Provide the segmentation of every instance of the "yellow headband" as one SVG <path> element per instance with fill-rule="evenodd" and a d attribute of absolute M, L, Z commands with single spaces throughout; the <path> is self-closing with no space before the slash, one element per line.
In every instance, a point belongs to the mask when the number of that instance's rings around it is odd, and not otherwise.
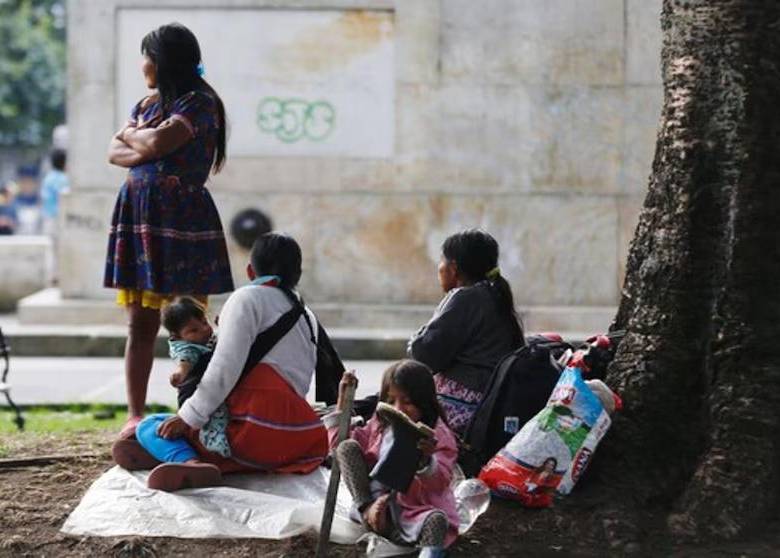
<path fill-rule="evenodd" d="M 494 268 L 490 270 L 485 274 L 486 278 L 490 280 L 494 280 L 501 276 L 500 268 L 498 267 L 494 267 Z"/>

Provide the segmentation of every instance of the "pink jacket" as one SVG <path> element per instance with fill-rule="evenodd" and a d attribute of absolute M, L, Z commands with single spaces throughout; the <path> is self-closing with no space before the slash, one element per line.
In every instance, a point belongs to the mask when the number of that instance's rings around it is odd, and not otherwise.
<path fill-rule="evenodd" d="M 457 538 L 459 521 L 455 498 L 450 486 L 458 454 L 455 436 L 440 418 L 434 428 L 437 444 L 429 465 L 417 473 L 408 490 L 404 493 L 398 493 L 396 500 L 401 511 L 401 522 L 413 524 L 423 521 L 429 512 L 438 509 L 444 512 L 448 518 L 450 525 L 444 544 L 448 546 Z M 365 426 L 351 428 L 350 437 L 359 443 L 364 453 L 369 470 L 374 466 L 377 461 L 383 434 L 382 424 L 374 415 Z M 337 421 L 325 419 L 325 423 L 328 428 L 329 443 L 331 448 L 335 446 L 338 432 Z"/>

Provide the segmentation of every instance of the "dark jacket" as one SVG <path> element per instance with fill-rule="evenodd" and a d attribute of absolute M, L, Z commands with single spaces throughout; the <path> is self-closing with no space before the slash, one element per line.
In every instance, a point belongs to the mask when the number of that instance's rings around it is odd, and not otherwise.
<path fill-rule="evenodd" d="M 471 286 L 462 287 L 450 290 L 439 305 L 430 321 L 414 334 L 409 342 L 407 351 L 409 356 L 426 364 L 436 373 L 441 373 L 475 391 L 483 391 L 492 371 L 501 358 L 516 348 L 512 329 L 505 316 L 499 314 L 497 303 L 487 282 L 481 282 Z"/>

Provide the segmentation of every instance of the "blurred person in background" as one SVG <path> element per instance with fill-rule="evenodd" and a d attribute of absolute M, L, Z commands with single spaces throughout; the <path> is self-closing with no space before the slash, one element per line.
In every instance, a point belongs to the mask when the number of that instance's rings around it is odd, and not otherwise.
<path fill-rule="evenodd" d="M 17 223 L 17 218 L 15 209 L 13 203 L 13 197 L 10 188 L 6 185 L 0 186 L 0 235 L 9 235 L 14 234 Z"/>
<path fill-rule="evenodd" d="M 57 216 L 59 212 L 60 198 L 61 194 L 69 191 L 69 179 L 65 173 L 66 159 L 66 152 L 61 149 L 53 149 L 50 154 L 50 158 L 51 168 L 44 177 L 41 186 L 41 211 L 43 220 L 42 225 L 43 233 L 53 237 L 56 236 L 57 226 Z"/>
<path fill-rule="evenodd" d="M 17 225 L 15 234 L 26 235 L 41 234 L 41 219 L 40 196 L 38 178 L 38 167 L 31 164 L 18 166 L 16 185 L 17 190 L 14 196 L 13 204 L 17 215 Z"/>
<path fill-rule="evenodd" d="M 61 194 L 69 191 L 69 179 L 65 173 L 66 161 L 66 153 L 64 149 L 54 148 L 50 153 L 50 160 L 51 168 L 45 175 L 41 185 L 41 197 L 42 231 L 44 235 L 50 236 L 52 247 L 49 251 L 48 265 L 54 284 L 58 282 L 56 239 L 58 235 L 58 217 L 60 205 Z"/>

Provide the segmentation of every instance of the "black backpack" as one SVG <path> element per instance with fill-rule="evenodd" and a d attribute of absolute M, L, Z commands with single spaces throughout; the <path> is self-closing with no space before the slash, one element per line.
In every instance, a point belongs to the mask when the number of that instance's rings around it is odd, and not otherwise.
<path fill-rule="evenodd" d="M 497 365 L 492 373 L 481 401 L 464 432 L 459 457 L 460 464 L 466 476 L 475 476 L 484 464 L 500 450 L 522 427 L 529 420 L 544 408 L 559 378 L 561 367 L 555 360 L 572 346 L 562 340 L 554 340 L 541 336 L 532 336 L 526 339 L 526 345 L 505 356 Z"/>

